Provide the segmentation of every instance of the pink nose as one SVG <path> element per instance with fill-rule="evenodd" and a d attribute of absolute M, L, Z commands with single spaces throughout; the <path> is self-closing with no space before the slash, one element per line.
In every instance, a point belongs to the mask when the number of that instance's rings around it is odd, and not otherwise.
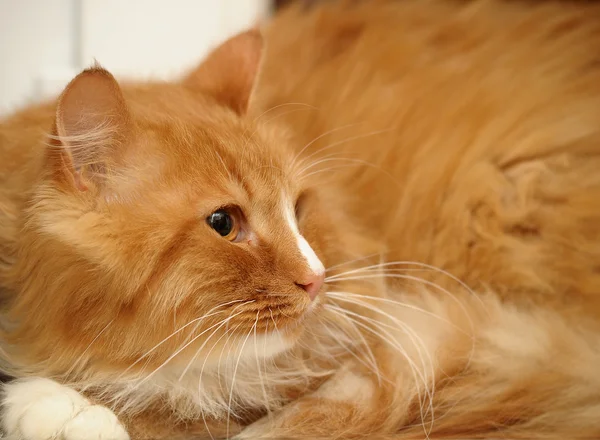
<path fill-rule="evenodd" d="M 300 283 L 295 283 L 300 287 L 306 291 L 311 301 L 315 299 L 324 283 L 325 276 L 324 272 L 318 273 L 313 272 L 308 276 Z"/>

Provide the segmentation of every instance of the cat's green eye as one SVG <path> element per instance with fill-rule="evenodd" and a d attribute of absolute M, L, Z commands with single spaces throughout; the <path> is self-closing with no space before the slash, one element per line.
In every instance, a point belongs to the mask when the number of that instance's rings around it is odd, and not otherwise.
<path fill-rule="evenodd" d="M 239 227 L 234 215 L 226 209 L 219 209 L 210 215 L 207 219 L 207 224 L 220 235 L 230 241 L 234 241 L 238 237 Z"/>

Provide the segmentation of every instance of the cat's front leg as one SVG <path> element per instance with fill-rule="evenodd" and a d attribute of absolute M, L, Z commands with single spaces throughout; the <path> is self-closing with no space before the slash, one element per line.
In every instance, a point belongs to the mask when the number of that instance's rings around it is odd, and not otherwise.
<path fill-rule="evenodd" d="M 3 390 L 1 424 L 4 437 L 10 440 L 129 440 L 129 436 L 113 412 L 106 407 L 93 404 L 78 392 L 49 379 L 39 378 L 27 378 L 5 385 Z"/>
<path fill-rule="evenodd" d="M 337 373 L 316 391 L 288 405 L 278 412 L 264 417 L 246 428 L 234 438 L 238 440 L 281 438 L 329 438 L 333 437 L 340 438 L 367 431 L 372 431 L 374 427 L 367 427 L 369 420 L 368 414 L 372 411 L 377 384 L 377 380 L 370 374 L 365 374 L 350 368 L 344 368 Z"/>

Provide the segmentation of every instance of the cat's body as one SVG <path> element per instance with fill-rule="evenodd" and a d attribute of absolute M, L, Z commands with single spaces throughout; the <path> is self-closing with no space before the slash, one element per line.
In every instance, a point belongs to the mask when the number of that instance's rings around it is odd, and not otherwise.
<path fill-rule="evenodd" d="M 600 434 L 600 342 L 600 87 L 597 51 L 600 46 L 600 9 L 593 5 L 552 3 L 537 5 L 510 2 L 338 2 L 285 12 L 266 31 L 266 53 L 255 85 L 259 46 L 254 37 L 237 37 L 180 84 L 123 86 L 123 99 L 105 75 L 94 70 L 73 83 L 57 104 L 26 110 L 0 126 L 0 177 L 2 282 L 9 292 L 7 315 L 18 327 L 3 336 L 16 373 L 55 377 L 85 391 L 91 399 L 113 407 L 133 437 L 168 437 L 188 433 L 230 435 L 248 423 L 242 438 L 380 435 L 392 438 L 499 438 L 597 438 Z M 239 204 L 247 234 L 232 243 L 197 230 L 214 208 Z M 71 96 L 85 96 L 106 118 L 81 128 L 68 111 L 98 117 Z M 202 315 L 216 315 L 230 301 L 230 316 L 246 318 L 218 333 L 220 321 L 198 321 Z M 91 155 L 78 159 L 79 143 L 62 159 L 70 138 L 92 146 L 92 173 L 82 171 Z M 326 286 L 313 303 L 304 296 L 317 281 L 321 260 L 327 270 Z M 105 90 L 109 103 L 86 90 L 86 80 Z M 201 331 L 214 338 L 177 351 Z M 295 200 L 300 231 L 299 237 L 291 214 Z M 101 133 L 103 144 L 88 135 Z M 230 410 L 238 417 L 226 422 Z"/>

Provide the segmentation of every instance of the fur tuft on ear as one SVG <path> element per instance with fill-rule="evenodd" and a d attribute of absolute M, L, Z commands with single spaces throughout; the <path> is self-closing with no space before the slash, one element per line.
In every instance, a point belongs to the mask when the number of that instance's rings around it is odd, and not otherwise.
<path fill-rule="evenodd" d="M 263 38 L 258 30 L 254 29 L 239 34 L 231 38 L 211 52 L 201 65 L 183 79 L 183 84 L 193 91 L 211 95 L 221 103 L 231 108 L 239 114 L 245 114 L 252 94 L 261 63 L 263 48 Z"/>
<path fill-rule="evenodd" d="M 110 164 L 115 158 L 120 147 L 127 139 L 130 133 L 131 121 L 123 95 L 115 78 L 106 70 L 96 64 L 92 68 L 85 70 L 72 80 L 60 96 L 57 107 L 55 124 L 56 134 L 55 140 L 60 144 L 61 159 L 60 166 L 72 174 L 76 187 L 82 191 L 88 189 L 88 184 L 107 171 Z"/>

